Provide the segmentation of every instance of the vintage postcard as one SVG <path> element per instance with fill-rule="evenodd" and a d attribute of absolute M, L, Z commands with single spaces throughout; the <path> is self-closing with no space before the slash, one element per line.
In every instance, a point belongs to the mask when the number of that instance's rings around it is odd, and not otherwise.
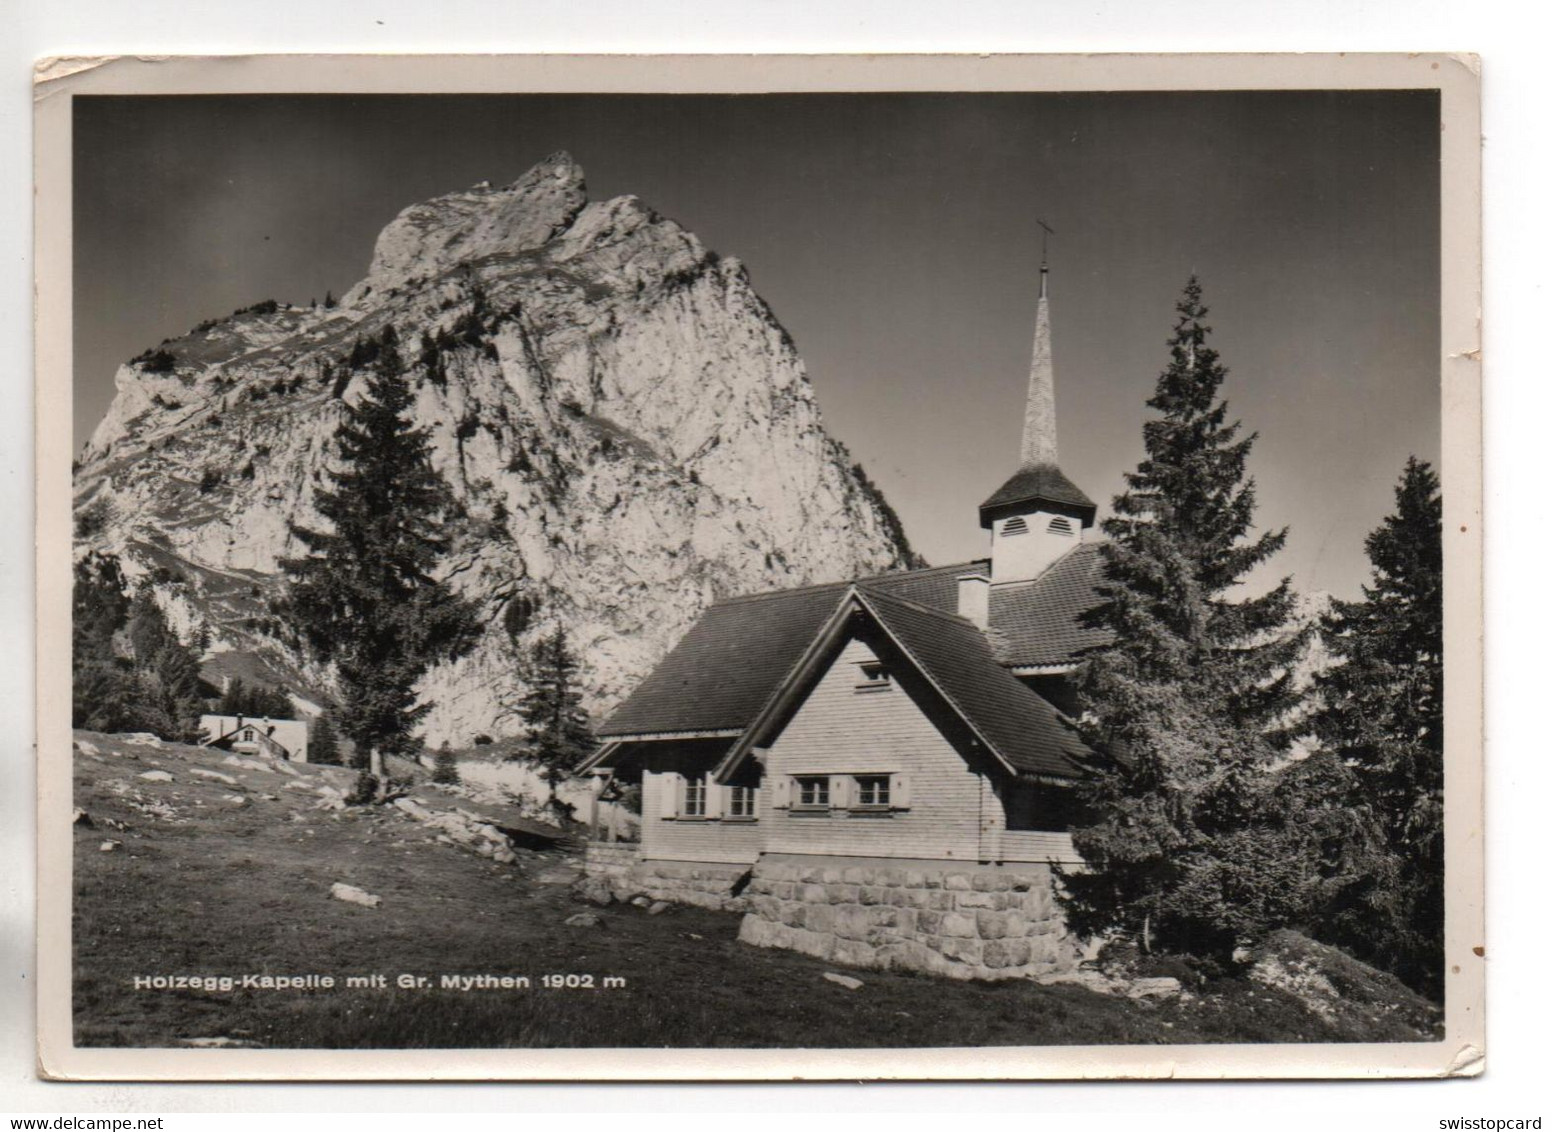
<path fill-rule="evenodd" d="M 57 58 L 38 66 L 37 105 L 40 1072 L 61 1079 L 869 1079 L 1446 1076 L 1483 1069 L 1478 83 L 1469 56 Z"/>

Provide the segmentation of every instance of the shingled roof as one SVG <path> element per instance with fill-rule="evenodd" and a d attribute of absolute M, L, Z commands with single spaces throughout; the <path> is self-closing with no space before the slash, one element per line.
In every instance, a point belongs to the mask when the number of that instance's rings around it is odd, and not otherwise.
<path fill-rule="evenodd" d="M 1082 543 L 1070 550 L 1033 580 L 993 586 L 989 596 L 989 635 L 993 649 L 1001 663 L 1013 667 L 1043 667 L 1070 664 L 1087 650 L 1108 644 L 1113 636 L 1108 630 L 1086 626 L 1081 615 L 1100 601 L 1094 589 L 1100 579 L 1101 559 L 1100 543 Z"/>
<path fill-rule="evenodd" d="M 970 635 L 981 642 L 977 648 L 1005 666 L 1047 666 L 1070 663 L 1080 650 L 1109 640 L 1102 632 L 1082 627 L 1079 613 L 1093 604 L 1098 558 L 1094 544 L 1080 544 L 1032 582 L 991 587 L 989 632 L 984 635 L 958 616 L 957 578 L 968 573 L 988 574 L 986 560 L 810 587 L 729 598 L 711 605 L 670 653 L 612 714 L 597 734 L 606 742 L 624 737 L 743 733 L 770 701 L 854 585 L 859 592 L 950 615 L 950 636 Z M 976 671 L 989 679 L 1019 681 L 1004 672 L 989 673 L 979 664 Z"/>
<path fill-rule="evenodd" d="M 713 604 L 664 659 L 597 731 L 602 739 L 632 735 L 742 730 L 752 721 L 834 611 L 853 582 L 838 583 L 731 598 Z M 854 584 L 871 592 L 892 594 L 932 607 L 953 611 L 957 604 L 957 577 L 967 572 L 986 572 L 985 561 L 883 575 L 860 580 Z"/>
<path fill-rule="evenodd" d="M 1053 503 L 1087 513 L 1082 516 L 1085 527 L 1092 523 L 1096 504 L 1063 473 L 1054 463 L 1023 466 L 980 506 L 981 526 L 989 527 L 998 509 L 1039 501 Z"/>
<path fill-rule="evenodd" d="M 861 596 L 889 634 L 968 725 L 987 743 L 993 753 L 1017 771 L 1060 777 L 1076 777 L 1087 751 L 1072 726 L 1051 704 L 1004 668 L 993 654 L 986 637 L 967 619 L 872 591 Z"/>

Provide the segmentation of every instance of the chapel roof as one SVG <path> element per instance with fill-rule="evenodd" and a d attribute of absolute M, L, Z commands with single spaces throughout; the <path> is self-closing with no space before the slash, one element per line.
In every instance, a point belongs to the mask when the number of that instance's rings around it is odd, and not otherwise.
<path fill-rule="evenodd" d="M 1048 666 L 1072 663 L 1080 650 L 1108 639 L 1081 624 L 1081 611 L 1099 601 L 1092 588 L 1098 572 L 1094 545 L 1081 543 L 1032 582 L 990 587 L 990 628 L 985 635 L 957 616 L 958 577 L 968 574 L 988 575 L 986 560 L 822 585 L 725 599 L 710 606 L 673 649 L 597 731 L 604 740 L 624 736 L 743 731 L 786 679 L 853 584 L 864 595 L 881 595 L 945 614 L 966 628 L 954 628 L 950 635 L 973 634 L 1001 667 Z"/>
<path fill-rule="evenodd" d="M 602 739 L 621 735 L 741 730 L 750 723 L 834 611 L 841 596 L 854 583 L 842 582 L 728 598 L 709 606 L 682 639 L 597 731 Z M 957 577 L 967 572 L 987 572 L 985 561 L 883 575 L 857 580 L 858 588 L 893 594 L 933 607 L 953 609 L 957 602 Z"/>
<path fill-rule="evenodd" d="M 1070 664 L 1088 650 L 1109 644 L 1114 635 L 1107 629 L 1087 624 L 1085 614 L 1101 601 L 1095 587 L 1100 583 L 1101 543 L 1079 543 L 1032 580 L 994 585 L 989 594 L 989 634 L 994 652 L 1002 663 L 1011 667 L 1052 667 Z"/>
<path fill-rule="evenodd" d="M 1087 752 L 1070 721 L 998 662 L 985 635 L 967 619 L 880 593 L 867 593 L 864 599 L 893 639 L 905 651 L 960 716 L 991 748 L 993 753 L 1017 771 L 1068 778 L 1078 776 Z"/>
<path fill-rule="evenodd" d="M 1022 466 L 995 492 L 980 505 L 982 527 L 989 527 L 998 510 L 1039 502 L 1053 503 L 1087 513 L 1082 517 L 1085 527 L 1092 523 L 1096 504 L 1053 463 Z"/>

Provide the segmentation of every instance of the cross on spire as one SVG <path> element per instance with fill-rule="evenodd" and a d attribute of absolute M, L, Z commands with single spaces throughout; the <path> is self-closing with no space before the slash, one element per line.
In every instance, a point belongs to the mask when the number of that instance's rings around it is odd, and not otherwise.
<path fill-rule="evenodd" d="M 1048 266 L 1042 261 L 1040 294 L 1037 305 L 1019 469 L 979 507 L 981 527 L 998 533 L 993 542 L 993 581 L 1025 580 L 1036 575 L 1029 571 L 1055 560 L 1044 551 L 1027 553 L 1013 548 L 1025 544 L 1019 538 L 1004 543 L 1003 535 L 1035 530 L 1028 518 L 1043 512 L 1064 520 L 1075 519 L 1085 529 L 1093 525 L 1097 506 L 1058 467 L 1055 402 L 1049 305 L 1046 286 Z M 1050 535 L 1030 542 L 1049 550 L 1066 546 L 1059 528 L 1052 526 Z M 1046 238 L 1055 231 L 1040 220 L 1044 254 Z M 1022 525 L 1011 531 L 996 525 L 1005 520 L 1011 524 L 1016 517 Z"/>
<path fill-rule="evenodd" d="M 1044 299 L 1047 294 L 1047 281 L 1048 271 L 1047 260 L 1048 238 L 1055 231 L 1045 222 L 1037 218 L 1037 223 L 1042 231 L 1042 248 L 1040 272 L 1040 298 Z"/>

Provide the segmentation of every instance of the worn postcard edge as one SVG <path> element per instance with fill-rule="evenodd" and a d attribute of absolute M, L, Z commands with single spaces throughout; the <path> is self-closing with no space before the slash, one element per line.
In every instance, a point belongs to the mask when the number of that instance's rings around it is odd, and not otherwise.
<path fill-rule="evenodd" d="M 1141 55 L 690 55 L 59 57 L 39 61 L 35 84 L 37 712 L 39 855 L 36 1007 L 39 1075 L 56 1080 L 234 1081 L 323 1080 L 865 1080 L 1359 1078 L 1474 1076 L 1483 1072 L 1485 974 L 1483 828 L 1480 100 L 1478 59 L 1465 54 Z M 200 1050 L 76 1048 L 72 1043 L 70 634 L 71 478 L 71 103 L 75 97 L 102 94 L 287 93 L 751 93 L 785 91 L 978 91 L 1308 89 L 1438 89 L 1441 103 L 1441 311 L 1440 358 L 1446 614 L 1446 1037 L 1438 1043 L 1319 1045 L 1289 1044 L 837 1050 Z"/>

